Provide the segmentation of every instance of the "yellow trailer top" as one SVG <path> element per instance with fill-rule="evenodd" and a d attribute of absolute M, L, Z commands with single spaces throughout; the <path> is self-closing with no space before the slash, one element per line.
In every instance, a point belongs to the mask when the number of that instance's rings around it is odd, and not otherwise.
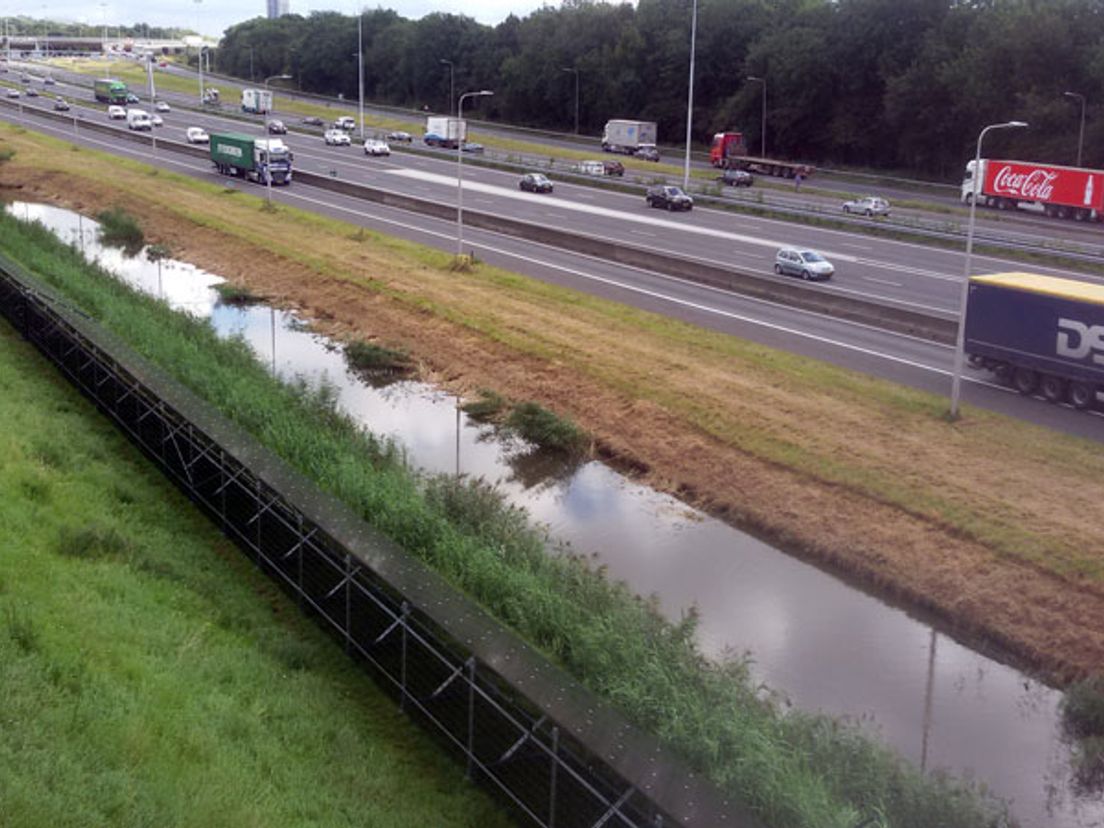
<path fill-rule="evenodd" d="M 1024 272 L 1009 272 L 1003 273 L 972 276 L 971 282 L 1003 287 L 1028 292 L 1047 295 L 1104 306 L 1104 285 L 1075 280 Z"/>

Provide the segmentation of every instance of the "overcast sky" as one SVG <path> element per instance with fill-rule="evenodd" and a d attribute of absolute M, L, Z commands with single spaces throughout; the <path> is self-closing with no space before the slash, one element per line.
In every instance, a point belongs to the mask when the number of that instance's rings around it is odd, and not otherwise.
<path fill-rule="evenodd" d="M 266 14 L 266 0 L 201 0 L 198 4 L 193 0 L 158 0 L 152 4 L 147 0 L 118 0 L 102 3 L 97 0 L 53 0 L 46 2 L 31 0 L 14 0 L 7 13 L 32 17 L 74 21 L 96 26 L 122 24 L 146 23 L 165 26 L 196 27 L 205 35 L 220 36 L 230 25 Z M 539 0 L 400 0 L 361 3 L 356 0 L 290 0 L 290 12 L 306 16 L 315 11 L 335 10 L 351 15 L 362 5 L 367 8 L 383 7 L 395 10 L 403 17 L 416 19 L 432 12 L 464 14 L 486 24 L 496 24 L 512 13 L 522 17 L 543 5 L 559 5 L 555 2 L 546 3 Z"/>

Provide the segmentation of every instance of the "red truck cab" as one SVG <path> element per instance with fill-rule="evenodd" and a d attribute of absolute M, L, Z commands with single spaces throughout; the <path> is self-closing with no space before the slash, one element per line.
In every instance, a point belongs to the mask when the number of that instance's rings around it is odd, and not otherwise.
<path fill-rule="evenodd" d="M 713 166 L 722 168 L 726 166 L 726 159 L 732 156 L 741 156 L 746 155 L 746 147 L 742 133 L 736 132 L 718 132 L 714 136 L 710 151 L 710 161 Z"/>

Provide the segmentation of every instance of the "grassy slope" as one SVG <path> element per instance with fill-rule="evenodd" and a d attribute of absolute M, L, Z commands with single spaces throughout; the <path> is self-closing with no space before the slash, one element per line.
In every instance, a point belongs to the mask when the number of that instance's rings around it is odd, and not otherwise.
<path fill-rule="evenodd" d="M 0 573 L 0 698 L 4 699 L 0 762 L 0 823 L 25 826 L 192 825 L 278 826 L 285 825 L 461 826 L 509 824 L 397 710 L 346 657 L 257 572 L 105 421 L 0 321 Z"/>
<path fill-rule="evenodd" d="M 206 329 L 86 274 L 69 260 L 28 249 L 23 252 L 29 265 L 53 278 L 81 306 L 174 373 L 331 491 L 340 495 L 408 549 L 421 556 L 645 726 L 654 729 L 735 794 L 756 803 L 775 826 L 851 826 L 860 809 L 881 803 L 897 826 L 975 826 L 988 824 L 987 809 L 953 785 L 920 778 L 884 751 L 846 729 L 823 720 L 795 715 L 782 717 L 757 700 L 739 665 L 719 671 L 704 666 L 689 644 L 689 630 L 666 627 L 622 590 L 583 575 L 573 561 L 545 556 L 539 537 L 519 527 L 516 515 L 498 516 L 478 488 L 457 490 L 438 484 L 422 487 L 382 450 L 321 408 L 273 387 L 266 374 L 239 345 L 217 342 Z M 9 234 L 12 222 L 0 222 L 0 229 Z M 217 196 L 217 188 L 207 187 L 206 197 Z M 12 236 L 7 249 L 20 247 Z"/>

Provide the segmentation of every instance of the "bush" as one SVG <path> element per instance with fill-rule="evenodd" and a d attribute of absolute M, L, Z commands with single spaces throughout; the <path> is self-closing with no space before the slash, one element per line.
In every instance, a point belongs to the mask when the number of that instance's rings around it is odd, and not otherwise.
<path fill-rule="evenodd" d="M 130 255 L 136 253 L 144 243 L 144 233 L 134 217 L 121 208 L 116 207 L 99 213 L 96 218 L 101 223 L 100 238 L 103 243 L 110 246 L 121 247 Z"/>
<path fill-rule="evenodd" d="M 1097 737 L 1104 737 L 1104 675 L 1097 674 L 1074 684 L 1068 688 L 1061 703 L 1061 711 L 1063 723 L 1068 733 L 1078 738 Z"/>
<path fill-rule="evenodd" d="M 346 360 L 352 368 L 359 371 L 376 372 L 405 371 L 410 369 L 410 360 L 407 354 L 397 350 L 361 340 L 357 340 L 346 345 L 344 351 Z"/>
<path fill-rule="evenodd" d="M 525 402 L 516 406 L 505 421 L 506 428 L 516 433 L 525 439 L 543 448 L 559 451 L 574 455 L 582 454 L 589 445 L 589 439 L 585 432 L 569 419 L 559 416 L 535 402 Z"/>

